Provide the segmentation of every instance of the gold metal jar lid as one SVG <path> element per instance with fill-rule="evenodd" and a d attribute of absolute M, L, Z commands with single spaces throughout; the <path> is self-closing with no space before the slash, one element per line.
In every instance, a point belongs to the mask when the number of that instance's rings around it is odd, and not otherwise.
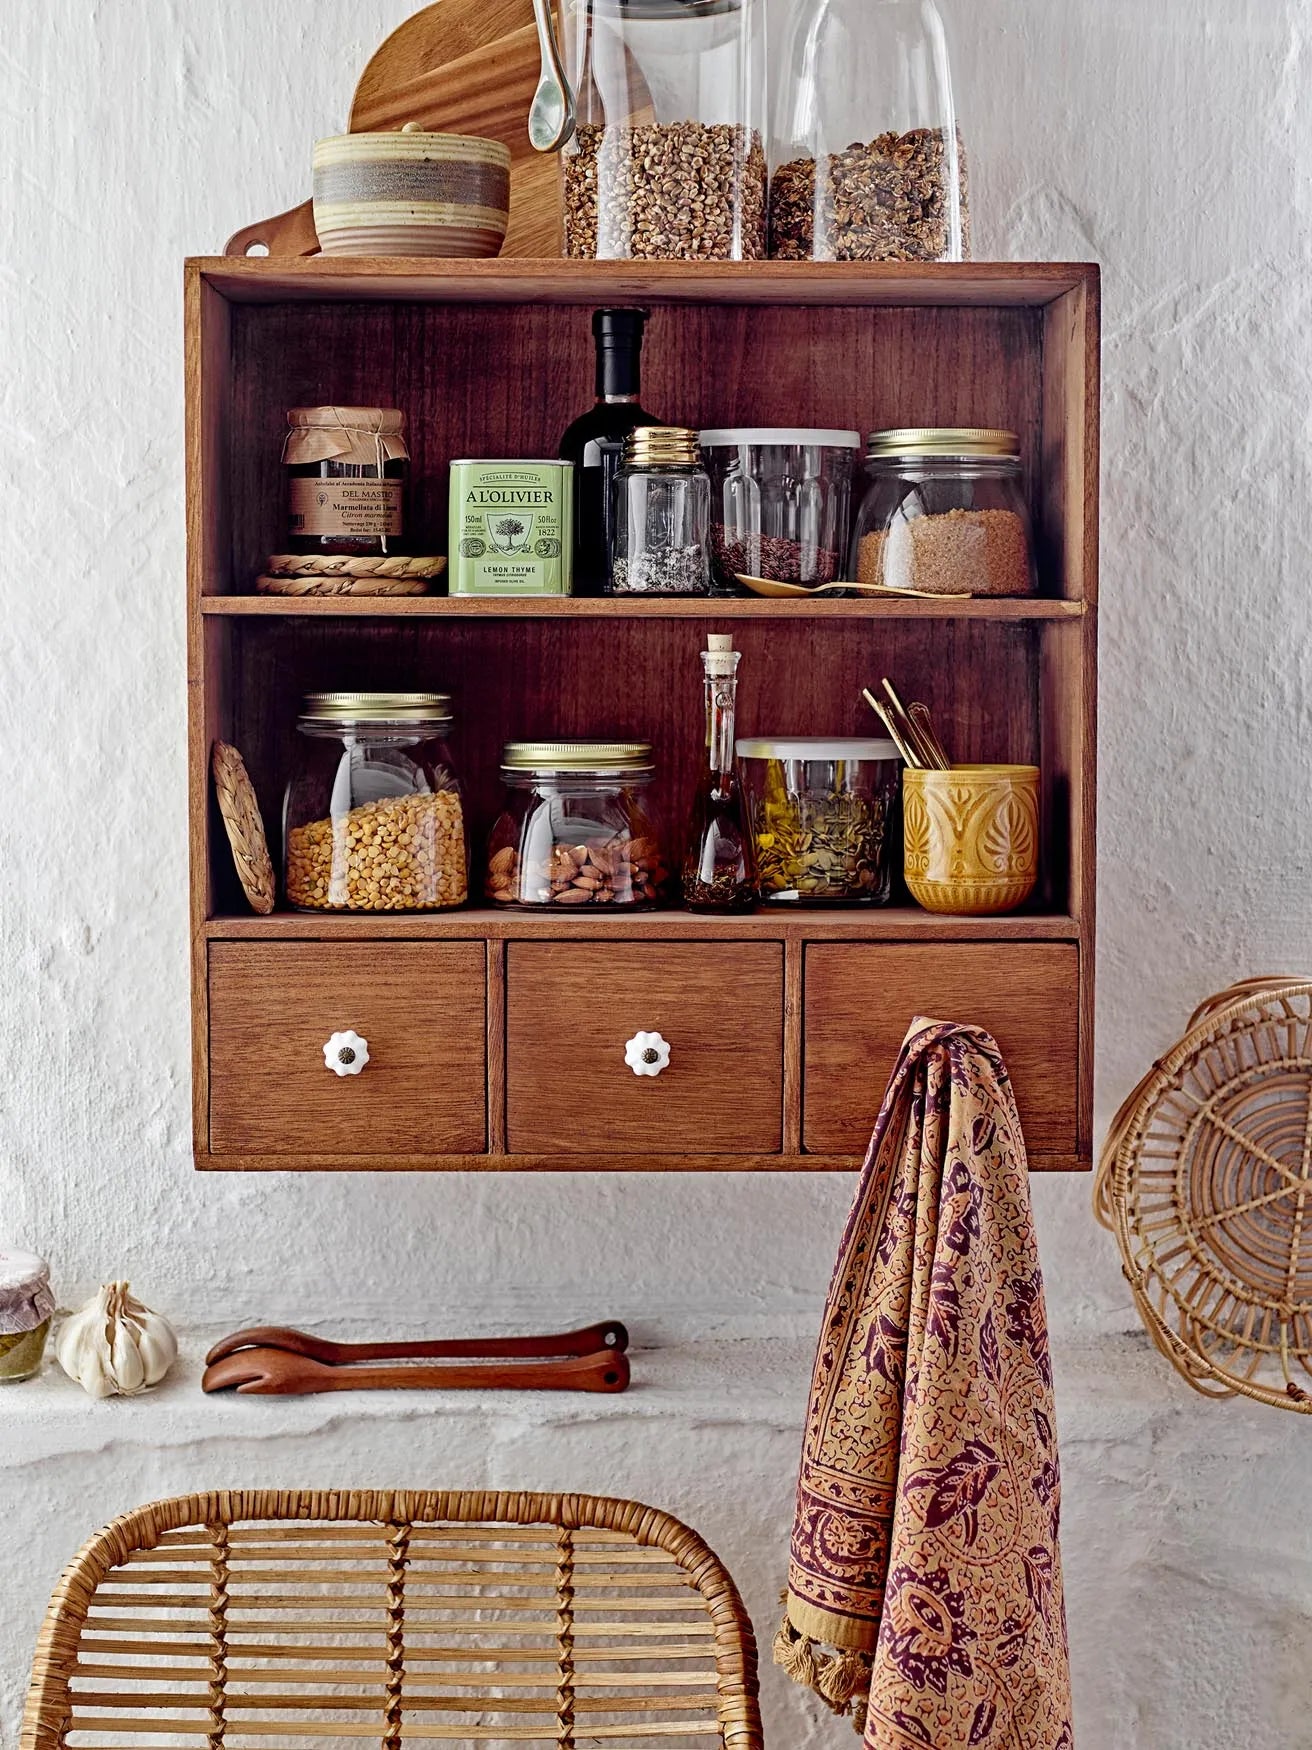
<path fill-rule="evenodd" d="M 302 704 L 299 723 L 327 727 L 343 727 L 355 724 L 435 724 L 449 727 L 452 721 L 451 696 L 441 693 L 335 692 L 306 695 Z"/>
<path fill-rule="evenodd" d="M 1020 451 L 1018 434 L 1006 430 L 982 428 L 900 428 L 894 430 L 871 432 L 868 442 L 868 456 L 872 459 L 900 457 L 943 458 L 969 458 L 1018 460 Z"/>
<path fill-rule="evenodd" d="M 653 749 L 648 743 L 526 742 L 506 744 L 503 751 L 502 773 L 565 772 L 626 775 L 649 775 L 653 769 Z"/>
<path fill-rule="evenodd" d="M 702 460 L 698 432 L 688 427 L 637 427 L 626 437 L 624 459 L 625 466 L 698 466 Z"/>

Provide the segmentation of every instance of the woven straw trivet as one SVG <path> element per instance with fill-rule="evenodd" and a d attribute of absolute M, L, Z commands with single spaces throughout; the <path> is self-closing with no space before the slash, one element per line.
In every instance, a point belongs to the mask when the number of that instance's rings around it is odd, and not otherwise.
<path fill-rule="evenodd" d="M 399 596 L 427 594 L 431 583 L 444 573 L 448 561 L 443 557 L 399 557 L 375 558 L 274 555 L 267 560 L 265 572 L 257 578 L 256 592 L 300 596 Z"/>
<path fill-rule="evenodd" d="M 1294 1379 L 1295 1370 L 1312 1376 L 1312 981 L 1291 976 L 1249 979 L 1209 999 L 1192 1017 L 1186 1035 L 1144 1078 L 1114 1119 L 1099 1165 L 1094 1205 L 1099 1220 L 1117 1236 L 1127 1280 L 1151 1338 L 1188 1382 L 1205 1396 L 1245 1396 L 1265 1404 L 1312 1414 L 1312 1394 Z"/>
<path fill-rule="evenodd" d="M 213 746 L 212 767 L 218 803 L 227 832 L 240 882 L 252 908 L 262 916 L 274 911 L 276 893 L 274 873 L 258 802 L 241 754 L 234 746 L 217 741 Z"/>

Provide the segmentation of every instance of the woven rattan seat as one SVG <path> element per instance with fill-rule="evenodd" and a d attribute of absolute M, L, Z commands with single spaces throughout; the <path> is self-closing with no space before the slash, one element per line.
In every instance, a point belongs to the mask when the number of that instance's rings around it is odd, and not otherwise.
<path fill-rule="evenodd" d="M 291 1491 L 201 1494 L 152 1504 L 120 1518 L 89 1541 L 61 1578 L 39 1637 L 20 1750 L 166 1750 L 270 1750 L 274 1746 L 397 1746 L 406 1741 L 623 1746 L 718 1742 L 728 1750 L 761 1750 L 755 1642 L 737 1590 L 721 1563 L 695 1532 L 663 1512 L 629 1501 L 574 1495 Z"/>

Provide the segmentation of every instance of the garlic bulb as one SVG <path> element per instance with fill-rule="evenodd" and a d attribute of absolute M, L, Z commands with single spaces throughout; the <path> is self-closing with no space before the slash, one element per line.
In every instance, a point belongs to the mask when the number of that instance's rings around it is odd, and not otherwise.
<path fill-rule="evenodd" d="M 177 1356 L 177 1338 L 168 1321 L 132 1296 L 128 1282 L 109 1284 L 64 1323 L 56 1344 L 56 1356 L 65 1373 L 95 1398 L 139 1393 L 160 1382 Z"/>

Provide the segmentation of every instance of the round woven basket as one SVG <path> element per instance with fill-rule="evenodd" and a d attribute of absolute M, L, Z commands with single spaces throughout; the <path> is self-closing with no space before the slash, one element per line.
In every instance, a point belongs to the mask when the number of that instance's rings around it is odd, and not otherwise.
<path fill-rule="evenodd" d="M 1095 1193 L 1095 1213 L 1117 1237 L 1127 1278 L 1152 1340 L 1197 1391 L 1217 1397 L 1239 1396 L 1312 1414 L 1312 1397 L 1295 1376 L 1312 1376 L 1312 981 L 1289 976 L 1248 979 L 1209 999 L 1194 1013 L 1185 1036 L 1145 1077 L 1116 1115 L 1100 1160 Z"/>

